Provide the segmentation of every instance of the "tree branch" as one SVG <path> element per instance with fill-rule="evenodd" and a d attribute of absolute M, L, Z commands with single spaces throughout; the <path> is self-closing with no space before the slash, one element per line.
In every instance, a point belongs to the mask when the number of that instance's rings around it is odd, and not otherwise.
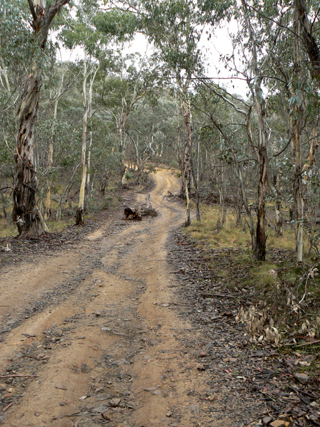
<path fill-rule="evenodd" d="M 41 27 L 40 25 L 41 31 L 41 38 L 40 43 L 41 41 L 41 47 L 44 48 L 46 43 L 48 31 L 52 21 L 57 13 L 61 10 L 64 5 L 68 4 L 70 0 L 56 0 L 47 10 L 45 15 L 41 22 Z M 28 0 L 29 4 L 32 0 Z"/>
<path fill-rule="evenodd" d="M 34 7 L 33 2 L 32 0 L 28 0 L 30 10 L 34 21 L 38 20 L 37 19 L 37 17 Z"/>

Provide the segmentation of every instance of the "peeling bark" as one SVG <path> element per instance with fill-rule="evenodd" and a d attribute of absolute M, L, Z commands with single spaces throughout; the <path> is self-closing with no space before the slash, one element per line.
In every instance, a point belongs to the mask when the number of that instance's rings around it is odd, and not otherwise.
<path fill-rule="evenodd" d="M 250 86 L 251 91 L 255 104 L 257 114 L 259 130 L 259 140 L 257 148 L 252 143 L 252 138 L 250 126 L 250 109 L 248 116 L 247 125 L 248 137 L 259 163 L 258 205 L 257 210 L 257 220 L 255 237 L 254 252 L 255 258 L 260 261 L 264 261 L 266 253 L 266 242 L 267 238 L 265 230 L 265 199 L 267 176 L 267 170 L 268 160 L 266 147 L 268 141 L 265 122 L 266 112 L 266 106 L 261 86 L 262 82 L 262 74 L 261 69 L 263 69 L 264 63 L 269 59 L 268 54 L 260 67 L 258 63 L 257 44 L 256 36 L 247 13 L 247 6 L 244 0 L 241 1 L 245 12 L 245 19 L 252 47 L 252 67 L 255 77 L 255 82 L 254 87 Z"/>
<path fill-rule="evenodd" d="M 306 50 L 310 60 L 314 73 L 319 85 L 320 85 L 320 50 L 317 44 L 315 39 L 312 34 L 312 26 L 309 21 L 306 9 L 306 5 L 305 0 L 295 0 L 294 4 L 296 16 L 296 20 L 299 21 L 300 25 L 299 36 L 301 36 Z"/>
<path fill-rule="evenodd" d="M 26 236 L 38 236 L 42 231 L 36 209 L 37 176 L 34 164 L 34 127 L 37 117 L 41 83 L 40 71 L 34 69 L 27 79 L 17 116 L 18 120 L 18 130 L 16 140 L 16 152 L 14 155 L 14 174 L 13 201 L 14 205 L 12 214 L 13 220 L 17 225 L 19 235 Z"/>
<path fill-rule="evenodd" d="M 16 151 L 14 155 L 13 202 L 13 206 L 12 217 L 18 228 L 19 235 L 24 237 L 29 236 L 38 236 L 43 230 L 36 206 L 37 176 L 35 168 L 34 149 L 34 133 L 36 119 L 37 121 L 41 84 L 41 70 L 34 65 L 26 81 L 17 114 L 17 123 L 18 127 L 16 139 Z M 55 15 L 70 0 L 56 0 L 47 10 L 40 4 L 35 6 L 31 0 L 28 0 L 33 20 L 32 19 L 31 25 L 34 31 L 36 41 L 44 51 L 50 25 Z"/>

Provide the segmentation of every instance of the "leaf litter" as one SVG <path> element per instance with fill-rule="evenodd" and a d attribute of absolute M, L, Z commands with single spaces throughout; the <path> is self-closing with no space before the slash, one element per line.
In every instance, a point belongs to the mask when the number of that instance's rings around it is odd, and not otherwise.
<path fill-rule="evenodd" d="M 214 255 L 215 265 L 210 264 L 203 250 L 193 241 L 188 240 L 179 228 L 170 236 L 168 260 L 181 286 L 173 287 L 178 301 L 184 304 L 176 304 L 174 309 L 178 310 L 181 317 L 187 317 L 195 329 L 201 332 L 201 341 L 184 343 L 198 360 L 198 371 L 205 370 L 210 373 L 211 379 L 208 383 L 208 393 L 202 398 L 210 402 L 220 400 L 235 426 L 256 426 L 269 425 L 273 427 L 286 427 L 320 426 L 320 381 L 318 372 L 301 373 L 301 369 L 308 367 L 318 355 L 309 355 L 299 351 L 287 351 L 289 347 L 279 346 L 281 337 L 267 308 L 254 306 L 254 298 L 249 289 L 245 295 L 238 290 L 229 288 L 221 273 L 224 268 L 232 269 L 232 255 L 229 249 L 218 249 Z M 189 337 L 180 337 L 182 342 Z"/>

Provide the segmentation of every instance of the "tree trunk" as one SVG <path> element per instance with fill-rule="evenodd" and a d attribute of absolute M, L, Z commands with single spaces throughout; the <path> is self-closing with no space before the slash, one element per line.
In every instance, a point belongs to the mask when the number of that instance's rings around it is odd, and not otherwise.
<path fill-rule="evenodd" d="M 88 116 L 87 93 L 87 69 L 86 52 L 85 54 L 84 61 L 83 78 L 84 76 L 83 83 L 83 105 L 84 109 L 83 118 L 82 141 L 81 162 L 82 173 L 81 174 L 81 181 L 79 197 L 79 201 L 78 208 L 76 214 L 76 225 L 81 225 L 84 221 L 85 197 L 85 191 L 87 168 L 86 159 L 87 137 L 87 124 Z"/>
<path fill-rule="evenodd" d="M 265 121 L 266 111 L 266 106 L 261 86 L 262 82 L 262 74 L 261 70 L 268 58 L 268 55 L 259 69 L 256 35 L 250 21 L 249 15 L 246 3 L 242 0 L 242 3 L 245 15 L 245 19 L 251 43 L 252 57 L 252 68 L 255 76 L 254 85 L 250 86 L 252 96 L 254 100 L 257 113 L 259 132 L 259 137 L 258 148 L 252 142 L 252 136 L 250 124 L 250 114 L 248 115 L 247 126 L 248 138 L 251 143 L 253 151 L 259 162 L 259 173 L 258 196 L 257 220 L 254 249 L 254 255 L 257 260 L 264 261 L 266 253 L 266 238 L 267 240 L 265 229 L 265 198 L 267 175 L 267 166 L 268 162 L 266 146 L 267 146 L 267 138 Z"/>
<path fill-rule="evenodd" d="M 218 188 L 219 194 L 219 211 L 217 223 L 217 231 L 218 233 L 223 225 L 224 225 L 226 213 L 225 198 L 225 183 L 224 168 L 224 164 L 220 159 L 219 164 L 219 171 L 217 175 Z M 220 156 L 218 157 L 222 158 L 223 151 L 224 151 L 222 135 L 220 133 Z"/>
<path fill-rule="evenodd" d="M 255 256 L 257 260 L 264 261 L 266 253 L 266 244 L 265 221 L 265 193 L 266 189 L 267 169 L 267 156 L 266 149 L 264 145 L 260 145 L 259 150 L 259 157 L 260 161 L 259 176 L 258 199 L 257 220 L 256 232 L 255 251 Z"/>
<path fill-rule="evenodd" d="M 89 199 L 91 195 L 91 155 L 93 139 L 92 130 L 90 130 L 89 133 L 89 145 L 88 150 L 87 165 L 88 171 L 87 169 L 86 186 L 86 194 Z"/>
<path fill-rule="evenodd" d="M 301 149 L 301 143 L 300 136 L 301 126 L 301 122 L 300 118 L 296 117 L 293 121 L 293 136 L 292 140 L 293 148 L 294 170 L 293 192 L 294 200 L 295 222 L 295 229 L 296 243 L 295 248 L 297 260 L 298 262 L 302 262 L 303 256 L 303 223 L 302 225 L 304 210 L 304 205 L 302 193 L 302 182 Z"/>
<path fill-rule="evenodd" d="M 308 55 L 317 81 L 320 87 L 320 50 L 315 39 L 312 34 L 313 22 L 312 25 L 309 21 L 306 9 L 306 4 L 305 0 L 294 0 L 295 13 L 296 17 L 296 22 L 299 22 L 299 38 L 302 38 L 304 45 Z"/>
<path fill-rule="evenodd" d="M 34 68 L 29 76 L 28 76 L 18 111 L 18 131 L 16 139 L 16 152 L 14 156 L 13 212 L 12 214 L 13 220 L 17 225 L 19 235 L 24 236 L 38 236 L 42 231 L 41 225 L 37 213 L 36 206 L 37 177 L 34 162 L 34 127 L 37 117 L 41 83 L 40 70 Z"/>
<path fill-rule="evenodd" d="M 281 236 L 283 235 L 282 228 L 283 223 L 282 219 L 281 204 L 281 199 L 277 197 L 275 203 L 275 209 L 276 223 L 275 228 L 276 236 Z"/>
<path fill-rule="evenodd" d="M 185 100 L 183 102 L 183 114 L 184 122 L 186 133 L 185 147 L 184 160 L 184 172 L 183 174 L 184 188 L 186 199 L 186 215 L 185 226 L 189 226 L 191 224 L 190 207 L 191 178 L 191 164 L 192 142 L 192 119 L 190 105 L 189 101 Z"/>
<path fill-rule="evenodd" d="M 99 66 L 98 66 L 91 77 L 89 89 L 88 106 L 88 118 L 90 126 L 89 137 L 88 159 L 87 162 L 88 167 L 86 183 L 86 193 L 90 198 L 92 185 L 91 182 L 91 155 L 93 140 L 92 120 L 93 114 L 92 108 L 93 86 L 93 85 Z"/>
<path fill-rule="evenodd" d="M 194 170 L 194 165 L 191 157 L 191 167 L 193 179 L 194 184 L 196 193 L 196 218 L 198 222 L 201 222 L 200 209 L 200 203 L 199 184 L 199 176 L 197 172 L 197 177 Z M 198 141 L 198 151 L 199 149 L 199 139 Z"/>
<path fill-rule="evenodd" d="M 31 72 L 27 78 L 18 111 L 17 116 L 18 129 L 16 139 L 16 152 L 14 155 L 13 210 L 12 214 L 13 220 L 17 225 L 18 231 L 20 236 L 38 236 L 43 230 L 36 207 L 37 175 L 36 175 L 34 155 L 34 129 L 38 114 L 39 101 L 41 84 L 41 70 L 34 65 Z M 56 13 L 70 0 L 57 0 L 53 2 L 49 8 L 45 10 L 41 3 L 36 5 L 30 0 L 28 0 L 30 9 L 32 16 L 32 27 L 34 31 L 36 41 L 43 50 L 45 49 L 47 35 L 52 21 Z"/>
<path fill-rule="evenodd" d="M 303 102 L 300 86 L 303 84 L 301 76 L 301 59 L 302 61 L 300 41 L 301 28 L 297 11 L 295 9 L 295 20 L 294 24 L 296 36 L 295 37 L 295 74 L 297 85 L 298 99 L 299 101 L 294 104 L 292 116 L 292 143 L 294 167 L 293 192 L 295 217 L 295 233 L 296 241 L 295 248 L 297 260 L 298 262 L 302 262 L 303 256 L 303 227 L 304 207 L 302 183 L 302 171 L 301 148 L 301 132 L 303 116 L 304 113 Z M 293 86 L 293 96 L 295 93 L 295 89 Z"/>

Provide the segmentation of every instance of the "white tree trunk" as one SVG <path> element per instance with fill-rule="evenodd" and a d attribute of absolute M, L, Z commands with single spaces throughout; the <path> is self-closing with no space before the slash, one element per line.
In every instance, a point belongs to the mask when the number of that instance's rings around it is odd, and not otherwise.
<path fill-rule="evenodd" d="M 82 169 L 80 190 L 79 197 L 79 202 L 77 211 L 76 222 L 77 225 L 82 224 L 84 220 L 85 196 L 86 175 L 87 171 L 86 157 L 87 141 L 87 124 L 88 116 L 87 93 L 87 58 L 86 51 L 84 56 L 83 75 L 83 105 L 84 109 L 83 118 L 82 140 L 81 163 L 81 169 Z"/>

